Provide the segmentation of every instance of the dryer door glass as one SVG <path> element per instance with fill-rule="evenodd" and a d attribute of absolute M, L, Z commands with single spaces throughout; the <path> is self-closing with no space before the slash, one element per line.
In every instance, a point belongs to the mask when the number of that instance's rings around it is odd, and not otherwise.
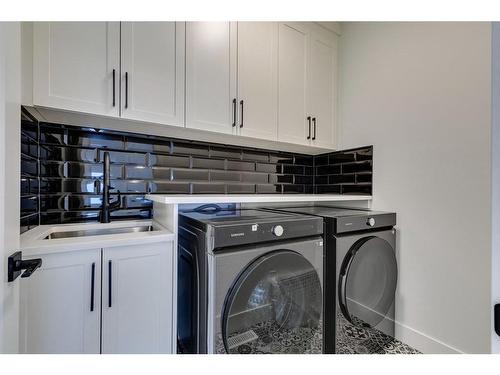
<path fill-rule="evenodd" d="M 278 250 L 262 256 L 253 261 L 236 279 L 226 296 L 222 316 L 222 339 L 226 353 L 321 353 L 322 349 L 322 294 L 321 283 L 317 272 L 308 260 L 296 252 L 287 250 Z"/>
<path fill-rule="evenodd" d="M 345 318 L 354 325 L 374 327 L 382 321 L 393 306 L 397 281 L 397 264 L 394 250 L 388 242 L 378 237 L 370 236 L 358 240 L 348 252 L 341 265 L 338 285 L 339 307 Z"/>

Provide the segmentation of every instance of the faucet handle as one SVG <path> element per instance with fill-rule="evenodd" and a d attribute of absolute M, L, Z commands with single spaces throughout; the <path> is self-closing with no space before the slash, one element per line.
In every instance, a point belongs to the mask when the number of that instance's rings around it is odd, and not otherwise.
<path fill-rule="evenodd" d="M 109 208 L 113 210 L 117 210 L 122 208 L 122 198 L 120 190 L 118 190 L 118 196 L 116 201 L 109 204 Z"/>

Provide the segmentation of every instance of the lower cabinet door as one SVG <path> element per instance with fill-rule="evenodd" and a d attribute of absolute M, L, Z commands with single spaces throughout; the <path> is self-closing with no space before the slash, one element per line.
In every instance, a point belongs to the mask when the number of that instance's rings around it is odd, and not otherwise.
<path fill-rule="evenodd" d="M 41 256 L 43 265 L 33 273 L 29 278 L 21 279 L 20 292 L 20 353 L 91 353 L 98 354 L 100 350 L 100 330 L 101 290 L 100 286 L 101 272 L 101 249 L 88 250 L 45 255 Z"/>
<path fill-rule="evenodd" d="M 108 248 L 103 248 L 102 327 L 102 353 L 171 353 L 174 349 L 173 314 L 173 251 L 171 242 L 131 246 Z"/>

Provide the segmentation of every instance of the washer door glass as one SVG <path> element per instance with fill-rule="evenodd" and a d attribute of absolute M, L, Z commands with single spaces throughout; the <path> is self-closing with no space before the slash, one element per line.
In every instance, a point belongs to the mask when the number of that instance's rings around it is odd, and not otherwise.
<path fill-rule="evenodd" d="M 278 250 L 257 258 L 236 279 L 225 300 L 222 316 L 222 337 L 226 353 L 321 353 L 322 349 L 322 291 L 319 276 L 310 262 L 300 254 L 287 250 Z"/>
<path fill-rule="evenodd" d="M 383 320 L 391 308 L 394 302 L 397 279 L 397 264 L 394 250 L 388 242 L 378 237 L 370 236 L 361 239 L 354 244 L 347 254 L 341 265 L 338 286 L 339 305 L 342 313 L 346 319 L 354 325 L 374 327 Z"/>

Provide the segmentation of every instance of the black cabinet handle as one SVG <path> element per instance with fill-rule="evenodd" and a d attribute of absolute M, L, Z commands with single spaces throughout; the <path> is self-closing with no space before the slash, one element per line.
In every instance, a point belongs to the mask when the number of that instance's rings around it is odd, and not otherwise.
<path fill-rule="evenodd" d="M 244 124 L 243 119 L 244 119 L 243 114 L 244 108 L 243 110 L 244 106 L 244 102 L 245 101 L 241 100 L 240 101 L 241 117 L 240 128 L 242 128 Z"/>
<path fill-rule="evenodd" d="M 307 117 L 308 125 L 308 134 L 307 138 L 308 140 L 311 139 L 311 116 L 309 116 Z"/>
<path fill-rule="evenodd" d="M 128 108 L 128 72 L 125 72 L 125 108 Z"/>
<path fill-rule="evenodd" d="M 112 106 L 115 107 L 116 90 L 115 79 L 115 73 L 116 73 L 115 69 L 113 69 L 112 74 L 112 80 L 113 90 L 112 88 L 113 95 L 112 102 Z"/>
<path fill-rule="evenodd" d="M 108 307 L 112 307 L 112 262 L 111 259 L 108 263 Z"/>
<path fill-rule="evenodd" d="M 94 298 L 95 280 L 95 263 L 92 263 L 91 270 L 91 296 L 90 307 L 90 311 L 93 312 L 94 310 Z"/>
<path fill-rule="evenodd" d="M 233 120 L 232 127 L 235 127 L 236 125 L 236 111 L 237 101 L 235 97 L 232 102 L 233 104 Z"/>
<path fill-rule="evenodd" d="M 312 140 L 315 140 L 316 138 L 316 117 L 314 117 L 312 118 L 313 126 L 313 133 Z"/>
<path fill-rule="evenodd" d="M 494 307 L 494 328 L 497 335 L 500 336 L 500 304 L 496 304 Z"/>

